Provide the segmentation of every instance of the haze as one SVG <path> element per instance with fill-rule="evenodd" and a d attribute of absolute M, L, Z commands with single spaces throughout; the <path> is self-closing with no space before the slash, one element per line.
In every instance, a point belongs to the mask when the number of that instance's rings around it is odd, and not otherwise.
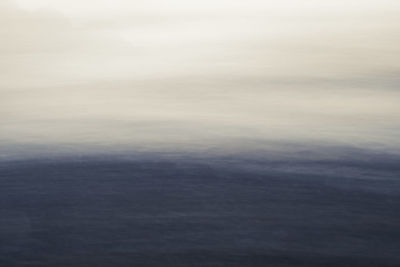
<path fill-rule="evenodd" d="M 84 144 L 98 146 L 153 146 L 167 145 L 184 147 L 215 146 L 226 140 L 252 140 L 330 143 L 398 150 L 400 146 L 398 135 L 400 129 L 399 80 L 400 58 L 400 2 L 387 0 L 313 1 L 308 0 L 262 1 L 210 1 L 157 0 L 149 1 L 30 0 L 8 1 L 0 2 L 0 146 L 15 149 L 30 145 L 66 144 L 77 148 Z"/>

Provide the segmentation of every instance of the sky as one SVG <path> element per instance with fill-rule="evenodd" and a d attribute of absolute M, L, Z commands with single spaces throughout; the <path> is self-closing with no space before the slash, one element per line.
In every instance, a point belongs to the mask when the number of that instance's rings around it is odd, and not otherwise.
<path fill-rule="evenodd" d="M 243 140 L 256 140 L 260 142 L 310 142 L 385 149 L 399 151 L 400 109 L 400 45 L 400 2 L 396 0 L 350 0 L 346 1 L 286 0 L 251 0 L 247 1 L 209 0 L 142 0 L 2 0 L 0 4 L 0 147 L 7 148 L 1 157 L 13 150 L 23 151 L 29 145 L 65 145 L 78 149 L 85 145 L 110 147 L 128 146 L 133 149 L 140 146 L 155 147 L 166 146 L 183 148 L 214 147 L 229 140 L 233 143 Z"/>

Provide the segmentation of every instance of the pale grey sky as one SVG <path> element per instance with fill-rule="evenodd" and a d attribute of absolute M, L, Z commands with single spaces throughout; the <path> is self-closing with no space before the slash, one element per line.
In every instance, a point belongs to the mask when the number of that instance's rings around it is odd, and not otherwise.
<path fill-rule="evenodd" d="M 215 143 L 222 139 L 251 138 L 270 141 L 278 140 L 328 142 L 348 145 L 399 148 L 400 110 L 399 72 L 400 68 L 400 2 L 395 0 L 351 0 L 347 1 L 319 0 L 251 0 L 247 1 L 217 0 L 163 0 L 140 1 L 118 0 L 26 0 L 6 1 L 0 2 L 0 140 L 1 144 L 119 144 L 149 144 L 172 143 L 185 145 Z"/>

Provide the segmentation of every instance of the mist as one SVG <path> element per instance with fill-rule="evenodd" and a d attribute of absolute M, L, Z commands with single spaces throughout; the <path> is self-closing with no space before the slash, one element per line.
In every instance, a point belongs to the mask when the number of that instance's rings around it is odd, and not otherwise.
<path fill-rule="evenodd" d="M 184 148 L 217 146 L 229 140 L 233 143 L 251 139 L 263 142 L 282 142 L 332 144 L 398 150 L 400 144 L 397 137 L 400 126 L 400 93 L 397 89 L 399 82 L 399 18 L 400 4 L 396 1 L 364 1 L 354 0 L 338 3 L 331 1 L 248 1 L 244 3 L 237 1 L 155 1 L 20 1 L 3 1 L 0 5 L 0 94 L 1 146 L 54 145 L 67 144 L 79 148 L 83 145 L 106 146 L 156 147 L 161 145 Z"/>

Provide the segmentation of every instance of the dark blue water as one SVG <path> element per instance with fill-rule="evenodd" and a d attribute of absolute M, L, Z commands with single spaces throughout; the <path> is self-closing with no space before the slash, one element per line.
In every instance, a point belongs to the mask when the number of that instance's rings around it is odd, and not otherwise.
<path fill-rule="evenodd" d="M 400 266 L 400 168 L 397 157 L 370 157 L 365 160 L 342 159 L 330 160 L 284 161 L 262 160 L 255 156 L 246 159 L 218 158 L 196 160 L 180 159 L 101 158 L 69 159 L 1 162 L 0 195 L 0 266 L 74 267 L 131 266 L 305 266 L 309 267 L 344 266 L 369 266 L 373 267 Z"/>

